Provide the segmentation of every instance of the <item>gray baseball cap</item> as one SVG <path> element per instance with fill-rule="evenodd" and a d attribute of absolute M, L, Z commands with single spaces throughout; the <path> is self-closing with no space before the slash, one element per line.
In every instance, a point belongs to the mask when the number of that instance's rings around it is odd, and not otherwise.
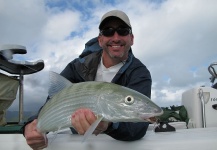
<path fill-rule="evenodd" d="M 117 10 L 114 10 L 110 11 L 104 14 L 101 19 L 99 26 L 99 29 L 101 29 L 104 21 L 108 18 L 111 17 L 116 17 L 122 20 L 125 24 L 131 28 L 132 28 L 130 22 L 129 18 L 128 17 L 123 11 Z"/>

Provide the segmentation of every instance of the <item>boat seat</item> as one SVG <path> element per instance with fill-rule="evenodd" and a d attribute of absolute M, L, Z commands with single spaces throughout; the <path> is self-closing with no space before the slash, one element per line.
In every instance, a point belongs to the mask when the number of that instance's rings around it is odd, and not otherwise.
<path fill-rule="evenodd" d="M 19 124 L 22 124 L 23 122 L 23 75 L 32 74 L 42 70 L 44 67 L 44 62 L 43 60 L 31 61 L 32 62 L 23 60 L 22 61 L 18 60 L 14 60 L 13 57 L 14 54 L 26 54 L 27 52 L 26 48 L 24 46 L 18 45 L 0 45 L 0 69 L 5 71 L 11 74 L 19 75 Z M 2 105 L 1 109 L 2 108 L 4 110 L 0 110 L 4 113 L 0 113 L 1 118 L 3 118 L 4 117 L 6 109 L 12 104 L 13 100 L 9 101 L 11 102 L 5 100 L 4 96 L 2 97 L 0 97 L 0 105 Z M 5 77 L 4 78 L 2 74 L 1 78 L 3 79 L 2 82 L 2 88 L 5 89 L 10 88 L 11 84 L 6 84 L 10 87 L 5 87 L 7 85 L 3 85 L 3 83 L 6 81 L 3 81 Z M 5 90 L 6 94 L 8 94 L 7 91 L 6 92 Z M 5 94 L 5 93 L 1 93 L 3 94 L 1 95 Z"/>
<path fill-rule="evenodd" d="M 16 54 L 26 54 L 27 52 L 25 47 L 24 46 L 16 45 L 2 45 L 4 46 L 0 46 L 0 69 L 1 69 L 11 74 L 16 74 L 20 75 L 20 74 L 24 75 L 31 74 L 35 73 L 43 69 L 44 68 L 44 64 L 43 60 L 38 60 L 33 62 L 25 61 L 21 61 L 13 60 L 13 55 Z"/>

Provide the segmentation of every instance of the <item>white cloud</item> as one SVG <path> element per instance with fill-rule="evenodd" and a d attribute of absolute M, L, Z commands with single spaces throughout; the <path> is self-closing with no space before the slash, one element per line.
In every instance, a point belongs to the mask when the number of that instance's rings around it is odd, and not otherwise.
<path fill-rule="evenodd" d="M 4 0 L 0 0 L 1 7 L 0 10 L 0 33 L 1 37 L 0 40 L 0 44 L 7 44 L 12 43 L 24 45 L 26 46 L 32 44 L 38 37 L 42 27 L 43 27 L 45 21 L 46 21 L 47 17 L 43 0 L 34 0 L 30 1 L 26 0 L 22 0 L 15 2 L 13 0 L 9 0 L 5 1 Z"/>
<path fill-rule="evenodd" d="M 77 12 L 73 12 L 69 10 L 67 10 L 63 12 L 60 12 L 49 17 L 49 19 L 43 30 L 43 33 L 45 37 L 45 40 L 57 42 L 55 41 L 62 41 L 66 39 L 66 38 L 72 36 L 70 35 L 72 32 L 76 32 L 80 30 L 80 19 L 79 21 L 80 14 Z"/>

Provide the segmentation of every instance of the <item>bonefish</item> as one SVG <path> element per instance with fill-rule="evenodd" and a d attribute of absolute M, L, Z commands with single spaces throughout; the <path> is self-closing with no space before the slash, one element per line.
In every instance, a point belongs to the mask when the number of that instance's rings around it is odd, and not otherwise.
<path fill-rule="evenodd" d="M 87 108 L 91 109 L 98 118 L 96 122 L 92 125 L 85 135 L 86 137 L 93 132 L 100 121 L 119 122 L 147 122 L 150 118 L 161 115 L 163 111 L 160 107 L 153 102 L 146 96 L 136 91 L 129 88 L 112 83 L 92 81 L 77 83 L 74 84 L 58 74 L 50 71 L 50 78 L 51 82 L 50 86 L 49 93 L 50 100 L 44 105 L 39 114 L 38 119 L 37 128 L 40 132 L 44 133 L 72 127 L 71 120 L 71 116 L 73 112 L 80 108 Z"/>

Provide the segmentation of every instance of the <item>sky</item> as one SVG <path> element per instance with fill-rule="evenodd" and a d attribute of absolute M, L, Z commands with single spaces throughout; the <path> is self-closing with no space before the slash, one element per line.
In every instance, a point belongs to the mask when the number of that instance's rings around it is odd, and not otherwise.
<path fill-rule="evenodd" d="M 144 63 L 151 73 L 152 79 L 152 90 L 151 99 L 157 104 L 162 107 L 168 107 L 174 105 L 181 105 L 182 93 L 193 88 L 212 85 L 209 79 L 211 76 L 207 69 L 211 63 L 217 62 L 217 0 L 115 0 L 15 0 L 0 0 L 0 45 L 5 44 L 16 44 L 25 46 L 27 50 L 27 54 L 23 55 L 15 55 L 13 59 L 21 61 L 32 61 L 43 60 L 45 64 L 45 68 L 41 71 L 33 74 L 24 76 L 24 111 L 37 111 L 44 103 L 48 94 L 49 82 L 49 71 L 60 73 L 69 62 L 78 57 L 83 50 L 86 42 L 92 38 L 97 36 L 99 32 L 98 27 L 101 18 L 103 14 L 111 10 L 116 9 L 122 10 L 129 16 L 131 23 L 134 36 L 134 44 L 132 48 L 134 55 Z M 18 97 L 11 106 L 8 110 L 18 110 Z M 5 72 L 0 70 L 4 74 Z"/>

